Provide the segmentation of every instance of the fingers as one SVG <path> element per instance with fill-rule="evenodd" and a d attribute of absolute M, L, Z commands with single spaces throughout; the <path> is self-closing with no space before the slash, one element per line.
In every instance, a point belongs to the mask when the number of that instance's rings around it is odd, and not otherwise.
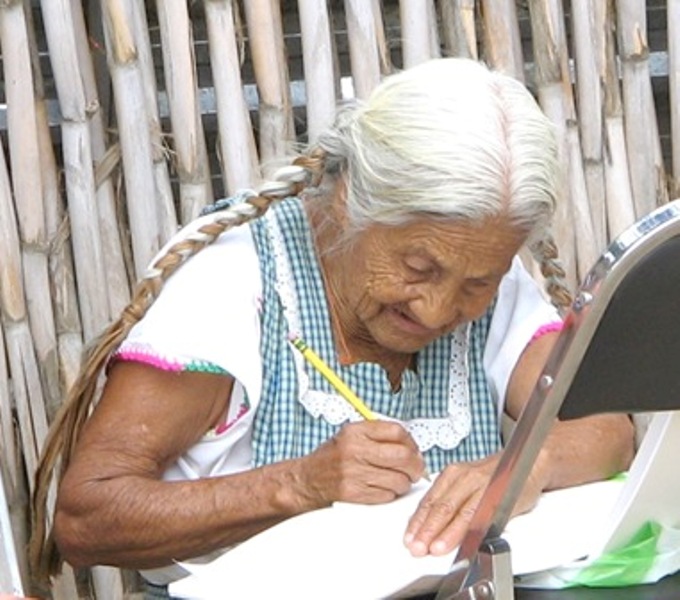
<path fill-rule="evenodd" d="M 429 554 L 437 556 L 449 553 L 460 544 L 468 528 L 478 503 L 478 497 L 476 494 L 460 504 L 454 501 L 438 500 L 421 506 L 410 521 L 404 540 L 407 547 L 413 556 L 425 556 Z"/>
<path fill-rule="evenodd" d="M 405 544 L 413 556 L 436 555 L 447 554 L 459 545 L 468 529 L 475 511 L 489 480 L 491 469 L 488 461 L 481 461 L 477 463 L 451 465 L 444 470 L 421 501 L 416 511 L 409 521 L 404 539 Z"/>
<path fill-rule="evenodd" d="M 325 498 L 329 503 L 336 501 L 358 502 L 371 504 L 388 502 L 409 491 L 413 482 L 420 478 L 425 468 L 424 459 L 407 431 L 397 423 L 373 421 L 347 424 L 332 438 L 307 457 L 305 475 L 309 493 Z"/>
<path fill-rule="evenodd" d="M 423 498 L 414 514 L 409 521 L 403 541 L 413 556 L 442 555 L 451 552 L 462 542 L 497 464 L 499 456 L 498 454 L 479 461 L 450 465 L 442 472 Z M 524 487 L 513 512 L 515 514 L 528 510 L 535 505 L 542 490 L 540 476 L 532 474 Z"/>
<path fill-rule="evenodd" d="M 351 423 L 342 428 L 335 438 L 336 444 L 348 444 L 348 452 L 361 451 L 354 456 L 356 460 L 376 469 L 397 471 L 406 475 L 412 483 L 421 478 L 425 470 L 425 464 L 424 459 L 413 439 L 407 431 L 398 423 L 379 421 Z"/>

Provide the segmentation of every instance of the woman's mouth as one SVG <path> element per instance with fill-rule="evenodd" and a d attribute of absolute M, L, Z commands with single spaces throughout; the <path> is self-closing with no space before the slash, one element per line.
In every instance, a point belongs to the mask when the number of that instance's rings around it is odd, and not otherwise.
<path fill-rule="evenodd" d="M 396 307 L 392 307 L 388 311 L 391 319 L 395 326 L 406 334 L 413 335 L 420 337 L 425 336 L 429 337 L 436 333 L 429 328 L 416 321 L 405 312 Z"/>

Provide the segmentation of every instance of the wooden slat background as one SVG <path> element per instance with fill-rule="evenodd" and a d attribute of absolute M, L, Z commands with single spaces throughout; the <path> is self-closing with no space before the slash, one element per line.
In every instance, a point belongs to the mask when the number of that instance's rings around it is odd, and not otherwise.
<path fill-rule="evenodd" d="M 353 95 L 364 97 L 383 75 L 433 56 L 463 55 L 479 58 L 525 81 L 556 124 L 566 161 L 565 200 L 558 219 L 558 239 L 572 285 L 576 286 L 605 244 L 642 214 L 678 195 L 680 175 L 680 90 L 679 0 L 277 0 L 146 0 L 0 0 L 0 472 L 15 540 L 0 539 L 0 593 L 13 584 L 9 558 L 16 547 L 22 583 L 27 592 L 34 588 L 24 555 L 32 472 L 49 422 L 76 373 L 82 348 L 128 303 L 131 287 L 165 239 L 209 202 L 240 188 L 256 186 L 301 143 L 313 138 L 331 118 L 335 101 Z M 98 568 L 86 573 L 66 572 L 50 592 L 54 598 L 123 598 L 137 595 L 138 580 L 114 569 Z"/>

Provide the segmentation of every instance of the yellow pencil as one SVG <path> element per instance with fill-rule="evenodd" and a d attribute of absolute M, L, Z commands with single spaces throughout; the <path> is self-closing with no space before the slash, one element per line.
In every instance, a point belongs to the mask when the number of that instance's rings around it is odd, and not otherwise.
<path fill-rule="evenodd" d="M 376 416 L 366 405 L 318 355 L 302 340 L 298 337 L 294 337 L 290 341 L 296 349 L 300 351 L 303 356 L 338 392 L 344 399 L 348 402 L 367 420 L 377 420 Z M 422 476 L 430 482 L 430 476 L 429 472 L 426 468 Z"/>
<path fill-rule="evenodd" d="M 331 384 L 346 401 L 350 404 L 367 420 L 377 420 L 376 416 L 366 405 L 340 378 L 306 343 L 299 338 L 293 338 L 291 341 L 295 348 L 299 350 L 305 359 Z"/>

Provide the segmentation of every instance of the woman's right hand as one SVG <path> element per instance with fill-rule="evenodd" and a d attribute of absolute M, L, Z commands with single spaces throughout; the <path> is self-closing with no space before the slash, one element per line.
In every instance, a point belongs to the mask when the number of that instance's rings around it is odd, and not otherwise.
<path fill-rule="evenodd" d="M 412 484 L 421 478 L 425 472 L 424 460 L 411 435 L 398 423 L 378 420 L 345 424 L 335 436 L 320 446 L 316 451 L 301 459 L 301 474 L 302 492 L 312 504 L 324 506 L 336 501 L 372 504 L 389 502 L 409 491 Z"/>

